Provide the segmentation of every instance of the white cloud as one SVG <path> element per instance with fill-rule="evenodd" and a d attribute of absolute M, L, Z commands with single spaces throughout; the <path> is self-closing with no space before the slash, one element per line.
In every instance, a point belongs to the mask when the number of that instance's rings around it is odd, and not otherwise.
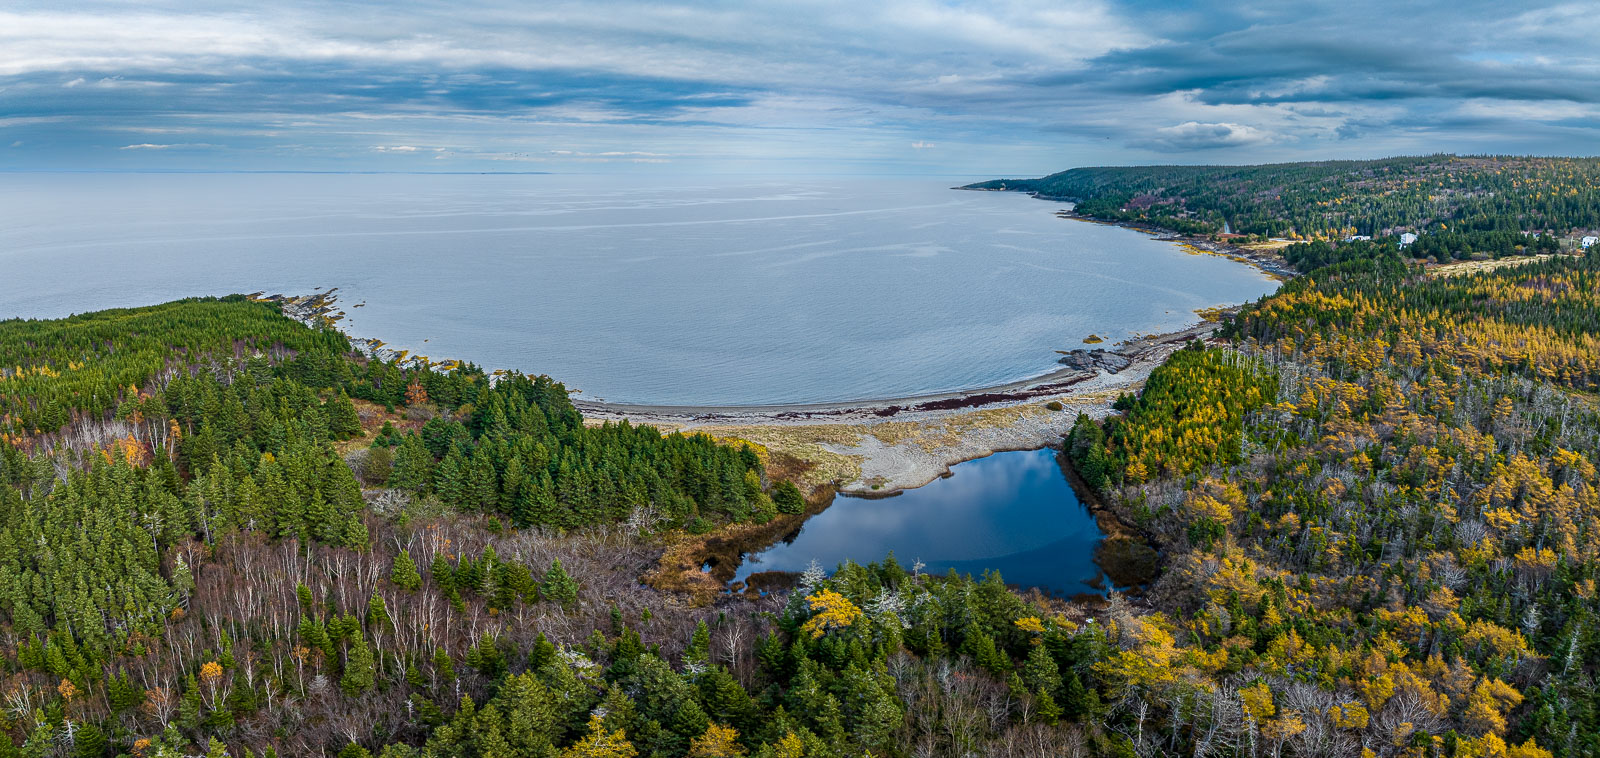
<path fill-rule="evenodd" d="M 904 162 L 1002 172 L 1150 159 L 1150 151 L 1214 160 L 1206 151 L 1248 148 L 1250 158 L 1278 159 L 1458 149 L 1466 143 L 1439 140 L 1447 131 L 1492 151 L 1495 134 L 1531 140 L 1566 129 L 1545 151 L 1583 151 L 1592 147 L 1600 65 L 1590 43 L 1600 22 L 1581 1 L 1540 9 L 1543 0 L 1498 9 L 1405 11 L 1407 23 L 1431 32 L 1395 40 L 1371 35 L 1401 14 L 1387 4 L 1325 0 L 1298 5 L 1203 3 L 1182 9 L 1116 0 L 882 0 L 793 0 L 788 3 L 692 3 L 681 0 L 475 0 L 387 5 L 376 0 L 249 2 L 242 0 L 15 0 L 0 11 L 0 111 L 71 122 L 65 139 L 37 140 L 34 129 L 16 129 L 45 162 L 153 136 L 225 144 L 250 157 L 283 150 L 340 161 L 384 161 L 379 155 L 430 152 L 442 160 L 641 161 L 825 161 L 854 171 Z M 1525 119 L 1526 131 L 1479 125 Z M 123 149 L 157 151 L 176 146 L 145 143 Z M 0 118 L 0 128 L 45 122 Z"/>
<path fill-rule="evenodd" d="M 552 149 L 544 152 L 549 155 L 565 159 L 599 163 L 619 161 L 639 163 L 666 163 L 673 156 L 669 154 L 645 151 L 623 151 L 619 150 L 601 151 L 589 151 L 565 149 Z M 495 160 L 524 160 L 520 155 L 516 157 L 496 157 Z"/>
<path fill-rule="evenodd" d="M 21 127 L 37 125 L 58 123 L 69 120 L 67 116 L 54 115 L 52 116 L 36 116 L 0 118 L 0 128 L 13 127 Z"/>
<path fill-rule="evenodd" d="M 1136 141 L 1133 145 L 1159 151 L 1176 152 L 1247 146 L 1267 143 L 1274 140 L 1274 135 L 1252 126 L 1233 123 L 1207 123 L 1190 121 L 1156 129 L 1151 137 Z"/>
<path fill-rule="evenodd" d="M 581 70 L 747 84 L 824 82 L 833 87 L 933 78 L 922 69 L 939 59 L 970 77 L 996 70 L 1017 70 L 1042 64 L 1075 66 L 1103 52 L 1151 42 L 1102 0 L 1084 0 L 1066 11 L 1050 0 L 1016 0 L 987 7 L 952 7 L 937 0 L 901 0 L 865 6 L 851 0 L 807 0 L 791 5 L 699 7 L 640 1 L 537 5 L 488 0 L 461 6 L 407 7 L 403 13 L 379 6 L 364 14 L 314 3 L 251 4 L 222 0 L 195 11 L 62 10 L 0 11 L 0 76 L 46 71 L 230 73 L 273 69 L 273 61 L 339 62 L 456 71 L 478 68 Z M 761 54 L 749 53 L 753 33 L 760 39 Z"/>
<path fill-rule="evenodd" d="M 120 150 L 165 150 L 181 148 L 213 148 L 218 146 L 210 143 L 174 143 L 168 144 L 140 143 L 138 144 L 132 144 L 121 147 Z"/>

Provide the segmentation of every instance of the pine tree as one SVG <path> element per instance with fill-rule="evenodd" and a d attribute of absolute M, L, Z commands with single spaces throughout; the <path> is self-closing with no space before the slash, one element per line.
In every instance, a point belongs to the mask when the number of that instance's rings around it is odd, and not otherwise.
<path fill-rule="evenodd" d="M 548 474 L 541 472 L 537 480 L 527 479 L 516 495 L 511 513 L 513 522 L 519 527 L 542 525 L 555 526 L 564 525 L 559 515 L 559 509 Z"/>
<path fill-rule="evenodd" d="M 1057 663 L 1043 645 L 1034 645 L 1022 667 L 1022 677 L 1031 690 L 1055 695 L 1061 691 L 1062 680 Z"/>
<path fill-rule="evenodd" d="M 366 620 L 369 629 L 376 631 L 382 630 L 390 626 L 392 622 L 385 602 L 382 597 L 375 593 L 369 598 Z"/>
<path fill-rule="evenodd" d="M 475 646 L 468 651 L 466 662 L 488 678 L 493 679 L 503 672 L 504 662 L 504 656 L 498 646 L 496 639 L 485 632 Z"/>
<path fill-rule="evenodd" d="M 466 483 L 460 504 L 463 508 L 488 512 L 493 510 L 497 505 L 499 500 L 498 481 L 494 465 L 486 445 L 477 448 L 466 467 Z"/>
<path fill-rule="evenodd" d="M 343 676 L 340 681 L 341 688 L 347 695 L 356 696 L 369 690 L 374 686 L 376 676 L 373 653 L 363 637 L 358 631 L 347 653 Z"/>
<path fill-rule="evenodd" d="M 501 479 L 499 490 L 498 501 L 496 507 L 498 511 L 514 515 L 517 500 L 527 480 L 526 474 L 521 457 L 513 455 L 506 463 Z"/>
<path fill-rule="evenodd" d="M 143 704 L 145 700 L 145 690 L 134 683 L 125 669 L 107 681 L 107 696 L 113 712 L 118 713 L 126 712 Z"/>
<path fill-rule="evenodd" d="M 579 590 L 578 584 L 565 571 L 559 559 L 555 559 L 545 575 L 541 589 L 541 593 L 544 598 L 552 600 L 564 606 L 570 606 L 577 601 Z"/>
<path fill-rule="evenodd" d="M 456 677 L 453 661 L 450 655 L 444 648 L 440 647 L 435 649 L 433 656 L 433 665 L 436 673 L 441 680 L 446 681 L 453 681 Z"/>
<path fill-rule="evenodd" d="M 704 620 L 699 620 L 690 641 L 683 654 L 683 658 L 685 662 L 699 663 L 703 664 L 709 662 L 709 648 L 710 638 L 708 626 Z"/>
<path fill-rule="evenodd" d="M 176 723 L 185 729 L 194 730 L 199 728 L 201 721 L 203 705 L 198 684 L 192 673 L 186 679 L 184 692 L 180 699 Z"/>
<path fill-rule="evenodd" d="M 781 480 L 773 488 L 772 499 L 779 513 L 793 515 L 802 513 L 805 508 L 804 498 L 797 486 L 789 480 Z"/>
<path fill-rule="evenodd" d="M 457 586 L 455 569 L 443 552 L 438 552 L 433 559 L 430 570 L 433 581 L 447 594 L 455 593 Z"/>
<path fill-rule="evenodd" d="M 403 549 L 393 559 L 389 580 L 398 587 L 410 591 L 416 591 L 422 586 L 422 578 L 408 551 Z"/>
<path fill-rule="evenodd" d="M 449 505 L 459 507 L 463 505 L 465 497 L 468 493 L 467 480 L 468 473 L 464 469 L 465 462 L 457 449 L 453 447 L 449 453 L 434 470 L 433 486 L 441 501 Z"/>
<path fill-rule="evenodd" d="M 420 437 L 415 434 L 405 434 L 395 454 L 395 468 L 389 479 L 389 486 L 414 492 L 423 492 L 430 487 L 435 464 L 433 456 L 424 445 Z"/>
<path fill-rule="evenodd" d="M 1064 717 L 1073 720 L 1081 720 L 1092 715 L 1097 705 L 1095 692 L 1086 689 L 1078 675 L 1074 672 L 1069 670 L 1063 678 L 1062 692 L 1063 696 L 1060 703 Z"/>
<path fill-rule="evenodd" d="M 310 618 L 302 615 L 297 632 L 302 644 L 311 649 L 320 650 L 330 657 L 334 654 L 333 642 L 330 638 L 327 626 L 319 619 Z"/>
<path fill-rule="evenodd" d="M 1064 712 L 1049 692 L 1044 690 L 1037 690 L 1035 698 L 1035 706 L 1040 720 L 1047 724 L 1055 725 L 1061 718 Z"/>
<path fill-rule="evenodd" d="M 347 439 L 361 436 L 363 431 L 359 415 L 353 403 L 347 394 L 341 391 L 338 397 L 329 401 L 326 410 L 330 434 L 339 439 Z"/>

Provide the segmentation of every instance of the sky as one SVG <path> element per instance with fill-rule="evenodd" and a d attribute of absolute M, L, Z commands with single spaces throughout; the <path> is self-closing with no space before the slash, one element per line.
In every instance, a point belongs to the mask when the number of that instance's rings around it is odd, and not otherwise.
<path fill-rule="evenodd" d="M 86 2 L 13 0 L 0 7 L 0 170 L 199 170 L 841 173 L 1031 176 L 1075 166 L 1157 163 L 1244 163 L 1445 152 L 1592 155 L 1600 143 L 1600 12 L 1587 3 L 1367 0 L 1290 2 L 1110 0 L 955 2 L 928 0 L 741 0 L 695 3 L 536 0 L 435 2 L 335 0 Z"/>

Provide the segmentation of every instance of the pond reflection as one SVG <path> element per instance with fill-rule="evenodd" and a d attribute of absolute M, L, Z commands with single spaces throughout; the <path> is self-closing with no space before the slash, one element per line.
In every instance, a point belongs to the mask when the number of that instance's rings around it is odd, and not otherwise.
<path fill-rule="evenodd" d="M 891 550 L 907 570 L 920 559 L 927 572 L 943 573 L 950 569 L 977 576 L 987 569 L 1000 570 L 1007 583 L 1062 595 L 1101 591 L 1095 584 L 1101 572 L 1094 561 L 1095 549 L 1103 536 L 1091 514 L 1082 506 L 1059 467 L 1054 449 L 1000 453 L 953 467 L 951 476 L 891 498 L 873 499 L 841 496 L 824 512 L 808 520 L 796 537 L 746 557 L 735 578 L 742 581 L 758 571 L 802 571 L 814 559 L 829 570 L 848 558 L 862 564 L 882 560 Z"/>

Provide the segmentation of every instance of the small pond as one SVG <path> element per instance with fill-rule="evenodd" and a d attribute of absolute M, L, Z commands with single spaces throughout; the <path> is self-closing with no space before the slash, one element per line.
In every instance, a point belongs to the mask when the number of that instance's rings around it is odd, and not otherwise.
<path fill-rule="evenodd" d="M 754 572 L 802 572 L 813 559 L 829 571 L 847 559 L 863 564 L 881 560 L 891 551 L 907 570 L 921 560 L 925 572 L 944 573 L 950 569 L 976 576 L 989 569 L 999 570 L 1008 584 L 1062 596 L 1104 592 L 1101 571 L 1094 558 L 1104 536 L 1091 513 L 1080 502 L 1061 469 L 1055 450 L 1004 452 L 954 466 L 950 476 L 895 496 L 882 498 L 839 497 L 825 511 L 807 520 L 797 532 L 761 552 L 746 555 L 734 579 L 745 582 Z"/>

